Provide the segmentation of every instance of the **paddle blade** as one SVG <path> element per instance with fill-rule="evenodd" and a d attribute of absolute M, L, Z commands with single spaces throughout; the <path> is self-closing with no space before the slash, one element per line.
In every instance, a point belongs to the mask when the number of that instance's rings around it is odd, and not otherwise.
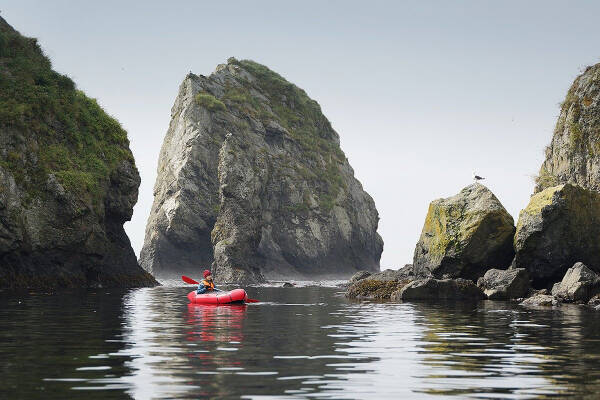
<path fill-rule="evenodd" d="M 200 283 L 186 276 L 182 276 L 182 280 L 187 283 L 190 284 L 196 284 L 196 285 Z"/>
<path fill-rule="evenodd" d="M 255 299 L 246 299 L 245 301 L 248 303 L 256 303 L 260 302 L 259 300 Z"/>

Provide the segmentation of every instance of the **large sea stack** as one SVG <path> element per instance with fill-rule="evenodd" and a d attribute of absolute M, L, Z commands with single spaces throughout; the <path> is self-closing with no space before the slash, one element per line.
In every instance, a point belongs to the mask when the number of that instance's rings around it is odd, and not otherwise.
<path fill-rule="evenodd" d="M 266 67 L 251 61 L 231 58 L 208 77 L 190 73 L 183 81 L 171 112 L 172 119 L 160 153 L 154 201 L 146 230 L 145 241 L 140 260 L 143 267 L 157 276 L 194 273 L 212 264 L 217 280 L 223 282 L 253 282 L 263 278 L 349 276 L 358 270 L 378 271 L 383 244 L 377 230 L 379 216 L 372 198 L 365 192 L 340 148 L 339 137 L 321 111 L 320 106 L 303 91 Z"/>
<path fill-rule="evenodd" d="M 156 284 L 152 276 L 140 268 L 122 224 L 131 218 L 133 206 L 137 200 L 140 179 L 129 146 L 127 135 L 117 121 L 107 115 L 95 101 L 76 89 L 72 80 L 52 70 L 50 61 L 45 57 L 35 39 L 23 37 L 0 17 L 0 288 L 49 288 L 103 286 L 135 286 Z"/>

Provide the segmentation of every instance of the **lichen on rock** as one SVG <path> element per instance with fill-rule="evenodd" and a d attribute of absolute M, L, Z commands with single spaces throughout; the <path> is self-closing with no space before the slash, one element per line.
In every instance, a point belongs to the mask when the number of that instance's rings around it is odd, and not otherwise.
<path fill-rule="evenodd" d="M 527 269 L 531 276 L 533 286 L 537 288 L 549 287 L 554 283 L 560 281 L 566 271 L 577 262 L 581 261 L 594 271 L 600 271 L 600 193 L 572 184 L 564 184 L 548 188 L 532 196 L 527 207 L 520 212 L 514 242 L 515 253 L 514 267 Z"/>
<path fill-rule="evenodd" d="M 172 120 L 161 150 L 154 202 L 148 222 L 145 241 L 140 261 L 147 270 L 159 275 L 194 272 L 212 263 L 216 279 L 227 282 L 254 282 L 264 278 L 298 278 L 310 276 L 348 276 L 359 270 L 378 271 L 383 242 L 376 231 L 379 217 L 372 198 L 363 190 L 339 145 L 339 138 L 317 103 L 302 90 L 266 67 L 252 61 L 231 58 L 208 77 L 190 74 L 185 78 L 172 110 Z"/>
<path fill-rule="evenodd" d="M 589 189 L 600 191 L 600 63 L 587 68 L 582 74 L 577 77 L 568 92 L 563 102 L 550 145 L 546 149 L 545 160 L 542 165 L 536 181 L 535 194 L 547 188 L 564 183 L 573 183 Z"/>
<path fill-rule="evenodd" d="M 491 191 L 481 184 L 477 183 L 466 187 L 458 194 L 450 198 L 435 200 L 430 204 L 420 238 L 416 246 L 413 262 L 415 274 L 422 277 L 433 276 L 439 278 L 464 278 L 475 280 L 484 274 L 486 270 L 492 267 L 507 267 L 513 258 L 512 239 L 515 229 L 513 219 Z"/>

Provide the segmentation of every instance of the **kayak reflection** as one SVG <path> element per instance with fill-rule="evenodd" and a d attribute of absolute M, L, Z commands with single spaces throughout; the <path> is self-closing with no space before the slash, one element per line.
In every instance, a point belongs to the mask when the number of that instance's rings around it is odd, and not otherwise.
<path fill-rule="evenodd" d="M 185 337 L 189 341 L 213 342 L 220 345 L 231 344 L 231 342 L 243 343 L 243 321 L 245 317 L 246 309 L 246 305 L 207 305 L 195 304 L 189 303 L 188 307 L 187 320 L 188 330 Z"/>

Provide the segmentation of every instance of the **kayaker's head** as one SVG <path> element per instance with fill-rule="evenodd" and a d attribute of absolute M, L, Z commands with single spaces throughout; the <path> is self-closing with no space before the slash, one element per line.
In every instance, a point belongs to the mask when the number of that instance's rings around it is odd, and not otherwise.
<path fill-rule="evenodd" d="M 205 270 L 203 273 L 204 279 L 208 280 L 208 281 L 212 280 L 212 276 L 210 271 L 209 270 Z"/>

